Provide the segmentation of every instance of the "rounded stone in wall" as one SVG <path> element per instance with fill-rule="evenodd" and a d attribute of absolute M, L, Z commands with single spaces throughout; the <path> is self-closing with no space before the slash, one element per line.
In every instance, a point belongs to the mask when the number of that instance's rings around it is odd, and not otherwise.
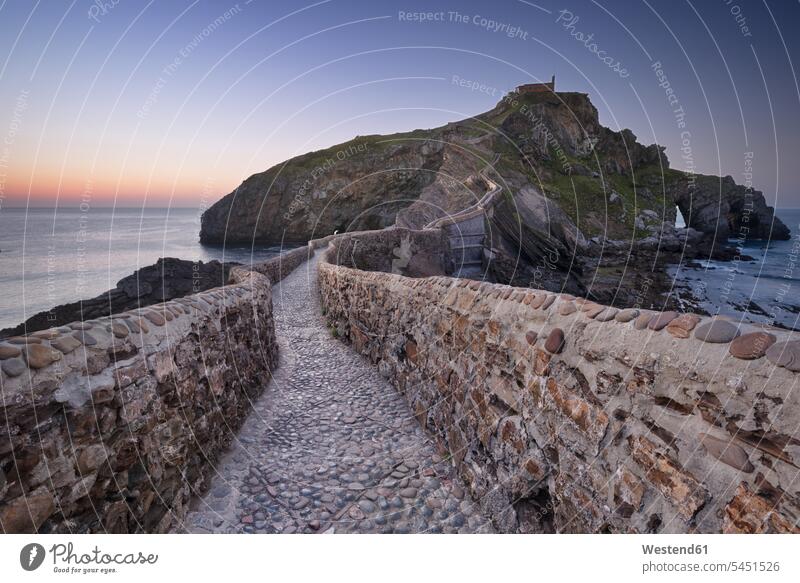
<path fill-rule="evenodd" d="M 25 364 L 21 358 L 13 358 L 2 361 L 1 369 L 10 377 L 16 377 L 20 375 L 28 369 Z"/>
<path fill-rule="evenodd" d="M 67 354 L 81 346 L 81 341 L 70 335 L 65 335 L 51 341 L 51 345 L 62 353 Z"/>
<path fill-rule="evenodd" d="M 679 338 L 688 338 L 691 332 L 696 326 L 700 322 L 701 318 L 694 314 L 684 314 L 672 320 L 667 326 L 667 331 L 673 336 Z"/>
<path fill-rule="evenodd" d="M 604 305 L 594 304 L 590 305 L 588 304 L 584 306 L 584 314 L 589 318 L 593 319 L 595 318 L 606 309 Z"/>
<path fill-rule="evenodd" d="M 566 316 L 576 312 L 577 309 L 574 302 L 569 301 L 567 302 L 561 302 L 558 307 L 558 313 L 563 316 Z"/>
<path fill-rule="evenodd" d="M 617 313 L 615 317 L 616 321 L 624 323 L 629 322 L 634 319 L 640 315 L 640 310 L 633 308 L 628 309 L 624 309 Z"/>
<path fill-rule="evenodd" d="M 708 343 L 727 343 L 739 336 L 739 331 L 738 326 L 726 320 L 720 319 L 715 319 L 697 327 L 694 334 L 695 338 Z"/>
<path fill-rule="evenodd" d="M 87 346 L 94 346 L 97 344 L 97 340 L 89 332 L 83 331 L 75 331 L 71 336 L 83 344 Z"/>
<path fill-rule="evenodd" d="M 21 350 L 15 346 L 7 345 L 0 345 L 0 360 L 4 360 L 15 357 L 19 356 L 21 354 Z"/>
<path fill-rule="evenodd" d="M 39 344 L 29 344 L 26 348 L 23 354 L 27 363 L 30 368 L 38 369 L 43 368 L 56 361 L 61 360 L 61 353 L 52 347 Z"/>
<path fill-rule="evenodd" d="M 14 344 L 20 345 L 29 344 L 42 344 L 42 339 L 31 336 L 15 336 L 7 339 L 7 342 Z"/>
<path fill-rule="evenodd" d="M 787 369 L 793 372 L 800 372 L 800 341 L 787 341 L 774 344 L 766 351 L 766 356 L 769 361 L 776 365 Z"/>
<path fill-rule="evenodd" d="M 769 348 L 775 343 L 777 339 L 775 335 L 764 332 L 753 332 L 740 336 L 732 341 L 729 347 L 729 351 L 731 355 L 737 358 L 747 360 L 752 360 L 760 358 L 764 356 Z"/>
<path fill-rule="evenodd" d="M 596 321 L 605 322 L 613 320 L 619 311 L 617 308 L 611 307 L 607 307 L 594 317 Z"/>
<path fill-rule="evenodd" d="M 545 343 L 545 349 L 552 354 L 560 353 L 564 346 L 565 338 L 563 330 L 559 328 L 554 328 L 549 334 Z"/>
<path fill-rule="evenodd" d="M 149 311 L 144 313 L 145 318 L 153 324 L 157 326 L 162 326 L 166 323 L 164 319 L 159 313 Z"/>
<path fill-rule="evenodd" d="M 653 317 L 653 314 L 650 312 L 645 312 L 638 315 L 634 321 L 634 328 L 638 330 L 643 330 L 647 328 L 648 324 Z"/>
<path fill-rule="evenodd" d="M 666 311 L 655 315 L 648 323 L 647 328 L 654 331 L 659 331 L 666 327 L 671 322 L 678 317 L 678 313 L 674 311 Z"/>

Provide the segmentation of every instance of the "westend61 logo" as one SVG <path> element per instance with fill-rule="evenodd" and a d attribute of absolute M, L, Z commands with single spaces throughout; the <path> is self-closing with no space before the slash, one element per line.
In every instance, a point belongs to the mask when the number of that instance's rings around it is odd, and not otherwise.
<path fill-rule="evenodd" d="M 155 564 L 160 556 L 156 554 L 145 554 L 141 552 L 121 553 L 104 553 L 96 545 L 91 551 L 83 553 L 75 552 L 73 543 L 61 544 L 54 544 L 47 552 L 41 544 L 31 543 L 24 546 L 20 553 L 20 566 L 27 571 L 34 571 L 42 565 L 48 553 L 52 557 L 53 571 L 57 573 L 89 574 L 94 573 L 107 574 L 116 572 L 115 565 L 142 565 Z"/>

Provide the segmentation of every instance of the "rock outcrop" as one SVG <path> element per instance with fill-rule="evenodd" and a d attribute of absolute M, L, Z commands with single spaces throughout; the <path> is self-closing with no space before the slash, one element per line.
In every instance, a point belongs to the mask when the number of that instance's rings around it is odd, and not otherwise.
<path fill-rule="evenodd" d="M 300 156 L 247 179 L 235 190 L 203 213 L 200 237 L 203 243 L 248 243 L 254 241 L 267 243 L 302 242 L 339 232 L 378 229 L 394 224 L 398 213 L 429 191 L 431 197 L 442 202 L 445 209 L 456 210 L 472 196 L 471 192 L 463 192 L 451 200 L 443 194 L 440 172 L 445 160 L 445 152 L 452 149 L 441 130 L 388 136 L 372 136 L 358 137 L 346 144 Z"/>
<path fill-rule="evenodd" d="M 691 179 L 685 176 L 680 177 L 669 184 L 669 193 L 684 217 L 688 226 L 708 234 L 712 234 L 724 242 L 727 238 L 740 239 L 789 240 L 791 231 L 774 214 L 773 208 L 767 205 L 762 192 L 735 183 L 731 176 L 720 177 L 699 175 Z"/>
<path fill-rule="evenodd" d="M 72 322 L 104 317 L 121 312 L 178 298 L 224 285 L 228 281 L 231 269 L 237 263 L 222 263 L 215 260 L 207 262 L 183 260 L 175 258 L 160 258 L 156 264 L 142 268 L 120 280 L 114 288 L 94 298 L 57 306 L 50 310 L 39 312 L 17 327 L 0 330 L 0 338 L 9 336 L 20 335 L 67 324 Z"/>
<path fill-rule="evenodd" d="M 623 306 L 664 304 L 662 293 L 670 288 L 663 265 L 693 258 L 729 258 L 733 252 L 727 237 L 787 239 L 789 233 L 759 192 L 735 184 L 732 179 L 689 175 L 671 168 L 661 146 L 640 144 L 631 130 L 614 131 L 600 125 L 597 111 L 586 94 L 566 92 L 510 93 L 488 112 L 434 129 L 384 136 L 359 137 L 350 142 L 292 159 L 252 178 L 207 210 L 202 219 L 201 240 L 209 242 L 258 242 L 303 241 L 339 232 L 396 226 L 416 229 L 475 204 L 487 190 L 486 172 L 503 189 L 487 216 L 484 259 L 486 276 L 500 282 L 568 291 Z M 676 207 L 687 218 L 689 229 L 675 230 Z"/>

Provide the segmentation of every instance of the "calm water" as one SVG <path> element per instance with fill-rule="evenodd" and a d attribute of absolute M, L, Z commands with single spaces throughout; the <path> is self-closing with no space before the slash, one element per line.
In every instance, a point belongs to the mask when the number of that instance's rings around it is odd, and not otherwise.
<path fill-rule="evenodd" d="M 155 263 L 159 257 L 176 257 L 189 260 L 219 260 L 252 263 L 278 255 L 278 247 L 205 247 L 198 242 L 199 216 L 195 209 L 113 209 L 94 208 L 85 213 L 77 209 L 0 209 L 0 315 L 0 328 L 14 326 L 36 313 L 57 305 L 95 296 L 114 287 L 117 281 L 137 269 Z M 699 268 L 670 268 L 676 289 L 710 313 L 718 312 L 758 322 L 777 322 L 793 328 L 800 328 L 800 209 L 783 209 L 776 213 L 792 231 L 792 241 L 748 242 L 741 253 L 754 257 L 754 261 L 725 262 L 707 261 Z"/>
<path fill-rule="evenodd" d="M 779 209 L 776 213 L 791 231 L 792 239 L 788 241 L 749 241 L 741 249 L 742 255 L 752 256 L 753 261 L 724 262 L 718 261 L 704 261 L 701 268 L 671 268 L 670 272 L 675 280 L 676 288 L 692 297 L 709 313 L 719 313 L 739 317 L 751 322 L 770 323 L 776 322 L 792 328 L 800 328 L 800 209 Z"/>
<path fill-rule="evenodd" d="M 2 208 L 0 215 L 0 328 L 14 326 L 36 313 L 57 305 L 95 296 L 115 286 L 118 280 L 139 268 L 155 263 L 159 257 L 176 257 L 189 260 L 219 260 L 249 263 L 264 260 L 281 252 L 278 247 L 212 247 L 199 244 L 199 212 L 194 209 L 121 209 L 93 208 L 86 212 L 76 209 L 24 209 Z"/>

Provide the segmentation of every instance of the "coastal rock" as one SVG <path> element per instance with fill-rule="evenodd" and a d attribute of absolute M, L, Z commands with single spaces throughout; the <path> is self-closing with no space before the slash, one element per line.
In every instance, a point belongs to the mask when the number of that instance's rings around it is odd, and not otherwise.
<path fill-rule="evenodd" d="M 751 332 L 743 335 L 733 340 L 728 348 L 731 355 L 737 358 L 747 360 L 751 360 L 760 358 L 764 356 L 769 348 L 776 342 L 777 338 L 772 334 L 764 332 Z"/>
<path fill-rule="evenodd" d="M 777 366 L 785 368 L 793 372 L 800 372 L 800 341 L 795 340 L 776 343 L 771 346 L 766 352 L 766 356 L 768 360 Z"/>
<path fill-rule="evenodd" d="M 557 249 L 551 255 L 559 264 L 590 236 L 598 235 L 630 245 L 637 215 L 624 212 L 607 213 L 593 202 L 605 193 L 601 173 L 617 180 L 636 176 L 639 227 L 654 228 L 663 221 L 674 223 L 676 203 L 690 223 L 683 234 L 698 233 L 727 238 L 752 211 L 750 237 L 786 238 L 787 231 L 759 192 L 735 184 L 732 179 L 687 174 L 670 168 L 662 147 L 640 144 L 631 130 L 613 131 L 601 125 L 597 110 L 586 93 L 560 92 L 533 94 L 508 94 L 487 112 L 440 127 L 387 136 L 360 136 L 348 142 L 292 158 L 250 177 L 202 214 L 200 240 L 205 243 L 306 241 L 344 228 L 355 231 L 395 226 L 419 229 L 434 219 L 453 214 L 473 204 L 477 193 L 447 187 L 444 177 L 470 187 L 481 169 L 472 152 L 477 148 L 485 160 L 502 151 L 506 168 L 502 176 L 515 197 L 507 209 L 501 200 L 496 222 L 510 227 L 515 218 L 519 238 L 502 228 L 504 242 L 512 243 L 523 263 L 549 256 L 540 249 Z M 567 155 L 582 158 L 592 153 L 594 169 L 575 163 L 570 170 L 582 178 L 582 188 L 576 192 L 553 177 L 551 154 L 543 128 Z M 498 128 L 502 136 L 520 147 L 509 153 L 497 140 L 475 140 L 473 127 L 475 122 Z M 563 209 L 556 196 L 543 201 L 529 194 L 543 187 L 569 197 L 571 206 Z M 624 209 L 629 204 L 624 191 L 615 188 L 610 198 Z M 330 197 L 345 190 L 346 204 L 330 204 Z M 664 201 L 650 194 L 656 190 L 667 195 L 666 211 Z M 536 181 L 525 175 L 533 164 Z M 675 237 L 677 247 L 682 237 Z"/>
<path fill-rule="evenodd" d="M 780 219 L 775 216 L 773 208 L 768 206 L 762 193 L 745 185 L 737 185 L 731 176 L 721 177 L 696 175 L 691 180 L 682 176 L 666 185 L 667 192 L 689 222 L 687 226 L 707 234 L 714 234 L 719 239 L 724 240 L 742 235 L 748 239 L 779 240 L 788 240 L 791 232 Z"/>
<path fill-rule="evenodd" d="M 15 342 L 40 342 L 56 332 L 49 329 L 59 326 L 66 326 L 77 331 L 91 330 L 92 325 L 84 321 L 103 317 L 185 296 L 197 292 L 224 285 L 229 279 L 231 269 L 238 264 L 217 261 L 201 262 L 161 257 L 155 264 L 144 267 L 118 281 L 116 287 L 95 297 L 58 306 L 36 314 L 18 326 L 0 331 L 0 337 L 32 333 L 27 340 L 19 340 Z M 121 328 L 117 333 L 123 333 Z"/>
<path fill-rule="evenodd" d="M 488 273 L 496 282 L 584 296 L 591 291 L 594 301 L 606 305 L 654 305 L 673 286 L 663 267 L 686 259 L 736 256 L 719 241 L 722 227 L 728 233 L 752 215 L 750 237 L 784 238 L 788 233 L 759 193 L 752 197 L 753 209 L 744 204 L 751 189 L 736 185 L 730 178 L 701 177 L 670 168 L 662 146 L 641 144 L 630 130 L 614 131 L 601 125 L 597 110 L 586 94 L 575 92 L 506 95 L 490 111 L 439 127 L 390 136 L 360 136 L 348 142 L 293 158 L 250 177 L 203 213 L 200 237 L 203 242 L 275 243 L 300 242 L 346 230 L 357 231 L 395 227 L 418 229 L 469 208 L 486 194 L 488 185 L 482 162 L 502 153 L 503 166 L 492 171 L 502 177 L 504 195 L 490 199 L 491 213 L 487 216 L 493 239 Z M 552 158 L 544 128 L 568 156 L 585 161 L 571 164 L 570 171 L 581 184 L 576 190 Z M 475 124 L 498 128 L 503 138 L 475 137 Z M 693 223 L 684 229 L 675 229 L 676 204 Z M 596 204 L 613 191 L 614 213 Z M 504 139 L 520 146 L 508 150 Z M 664 309 L 675 308 L 674 297 Z M 639 196 L 631 199 L 634 185 Z"/>
<path fill-rule="evenodd" d="M 739 331 L 738 326 L 726 320 L 720 319 L 714 319 L 712 321 L 702 324 L 695 329 L 694 337 L 708 343 L 727 343 L 731 341 L 739 335 Z"/>
<path fill-rule="evenodd" d="M 537 332 L 531 330 L 531 331 L 526 332 L 525 336 L 526 340 L 529 345 L 533 345 L 536 343 L 538 336 Z"/>

